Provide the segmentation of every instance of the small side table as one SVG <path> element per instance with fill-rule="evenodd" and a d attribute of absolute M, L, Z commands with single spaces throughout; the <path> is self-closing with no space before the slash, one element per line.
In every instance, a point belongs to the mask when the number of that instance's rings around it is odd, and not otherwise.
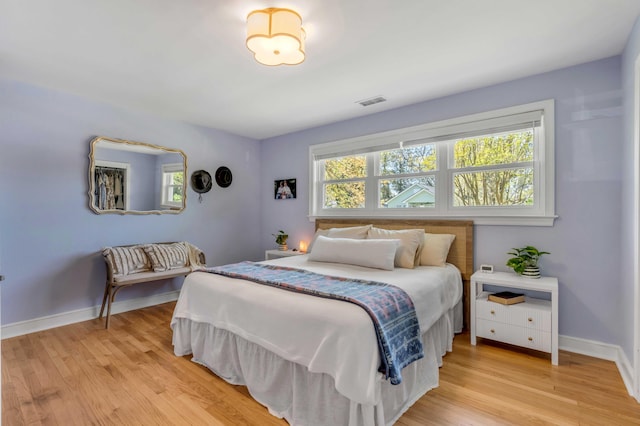
<path fill-rule="evenodd" d="M 502 272 L 486 273 L 477 271 L 471 277 L 470 295 L 471 303 L 471 344 L 476 345 L 476 337 L 481 337 L 530 348 L 550 353 L 553 366 L 558 364 L 558 280 L 554 277 L 542 277 L 538 279 L 525 278 L 513 273 Z M 526 297 L 525 302 L 511 305 L 504 305 L 493 302 L 487 300 L 488 292 L 484 291 L 484 285 L 501 287 L 505 290 L 515 289 L 530 290 L 549 294 L 551 300 L 544 300 Z"/>
<path fill-rule="evenodd" d="M 286 257 L 302 255 L 306 254 L 305 252 L 301 252 L 297 250 L 291 250 L 293 249 L 285 250 L 272 249 L 265 251 L 265 260 L 269 260 L 281 258 Z"/>

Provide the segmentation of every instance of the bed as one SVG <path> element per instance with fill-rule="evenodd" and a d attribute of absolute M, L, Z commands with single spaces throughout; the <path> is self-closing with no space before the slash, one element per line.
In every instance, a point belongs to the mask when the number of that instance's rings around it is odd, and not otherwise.
<path fill-rule="evenodd" d="M 253 398 L 268 408 L 270 413 L 294 425 L 389 425 L 394 423 L 413 403 L 438 384 L 438 370 L 447 351 L 451 351 L 454 333 L 462 330 L 468 317 L 468 285 L 473 266 L 473 224 L 468 221 L 317 219 L 316 224 L 316 240 L 310 254 L 260 262 L 271 267 L 300 269 L 313 273 L 359 280 L 388 282 L 402 288 L 414 301 L 424 356 L 403 368 L 400 384 L 392 385 L 379 370 L 381 359 L 376 336 L 371 320 L 365 311 L 355 304 L 297 293 L 204 271 L 191 273 L 185 280 L 172 319 L 174 353 L 179 356 L 193 354 L 193 361 L 202 364 L 229 383 L 247 386 Z M 396 231 L 414 229 L 430 234 L 456 235 L 446 255 L 446 266 L 420 266 L 383 270 L 346 262 L 318 261 L 318 253 L 336 243 L 333 234 L 369 225 L 395 240 Z"/>

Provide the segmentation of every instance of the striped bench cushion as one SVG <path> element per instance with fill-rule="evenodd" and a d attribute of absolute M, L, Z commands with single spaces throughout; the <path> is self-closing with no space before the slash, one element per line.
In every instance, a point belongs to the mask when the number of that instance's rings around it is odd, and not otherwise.
<path fill-rule="evenodd" d="M 150 244 L 142 246 L 144 251 L 148 256 L 151 262 L 152 268 L 154 272 L 160 272 L 189 266 L 189 250 L 183 242 L 177 242 L 179 243 L 163 244 Z"/>
<path fill-rule="evenodd" d="M 151 271 L 152 267 L 151 263 L 143 247 L 139 245 L 134 246 L 124 247 L 106 247 L 103 251 L 103 256 L 109 259 L 114 268 L 113 273 L 115 275 L 126 275 L 144 272 Z"/>

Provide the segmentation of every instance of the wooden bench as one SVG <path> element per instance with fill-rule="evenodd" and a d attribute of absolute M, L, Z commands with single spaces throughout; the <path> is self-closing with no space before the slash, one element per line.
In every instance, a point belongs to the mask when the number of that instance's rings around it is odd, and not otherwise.
<path fill-rule="evenodd" d="M 106 247 L 101 251 L 106 264 L 107 274 L 105 289 L 99 317 L 102 318 L 106 305 L 107 309 L 105 328 L 109 328 L 111 307 L 117 293 L 123 288 L 141 283 L 173 278 L 187 275 L 197 268 L 206 266 L 206 261 L 204 253 L 196 247 L 186 242 L 171 242 L 167 243 L 142 244 L 110 247 Z"/>

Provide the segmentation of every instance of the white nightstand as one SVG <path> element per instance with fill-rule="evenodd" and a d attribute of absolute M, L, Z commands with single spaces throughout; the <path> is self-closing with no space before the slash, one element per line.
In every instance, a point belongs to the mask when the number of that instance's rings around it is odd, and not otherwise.
<path fill-rule="evenodd" d="M 471 344 L 476 345 L 476 337 L 480 337 L 551 353 L 551 360 L 553 365 L 558 365 L 558 279 L 553 277 L 542 277 L 538 279 L 525 278 L 513 273 L 501 272 L 487 273 L 477 271 L 471 277 L 470 295 L 471 307 Z M 483 290 L 485 285 L 502 287 L 506 290 L 530 290 L 538 292 L 549 293 L 551 300 L 545 300 L 527 297 L 524 302 L 511 305 L 505 305 L 487 300 L 489 293 Z"/>
<path fill-rule="evenodd" d="M 281 258 L 286 257 L 302 255 L 306 254 L 305 252 L 301 252 L 297 250 L 295 251 L 291 249 L 289 250 L 283 250 L 274 249 L 270 250 L 266 250 L 265 253 L 265 260 L 269 260 Z"/>

